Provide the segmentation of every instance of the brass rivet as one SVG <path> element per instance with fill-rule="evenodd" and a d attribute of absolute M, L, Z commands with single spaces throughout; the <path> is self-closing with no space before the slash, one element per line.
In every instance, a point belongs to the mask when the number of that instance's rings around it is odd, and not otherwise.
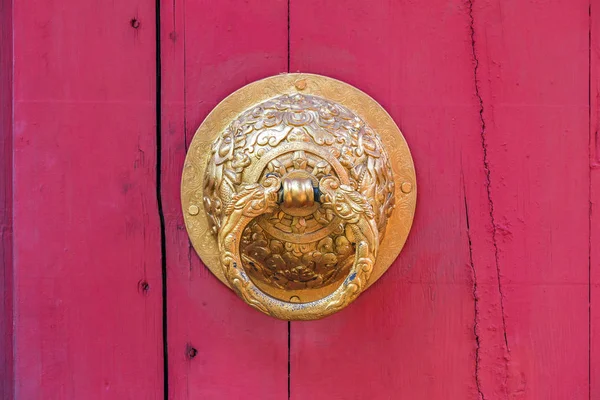
<path fill-rule="evenodd" d="M 291 296 L 290 298 L 290 302 L 295 303 L 300 303 L 300 298 L 297 296 Z"/>
<path fill-rule="evenodd" d="M 401 186 L 401 191 L 406 194 L 410 193 L 412 190 L 412 184 L 409 182 L 403 182 Z"/>
<path fill-rule="evenodd" d="M 297 90 L 302 90 L 306 89 L 307 85 L 307 84 L 306 80 L 302 79 L 303 80 L 296 81 L 295 86 Z"/>
<path fill-rule="evenodd" d="M 189 214 L 192 215 L 197 215 L 199 212 L 199 207 L 195 205 L 190 205 L 188 209 Z"/>

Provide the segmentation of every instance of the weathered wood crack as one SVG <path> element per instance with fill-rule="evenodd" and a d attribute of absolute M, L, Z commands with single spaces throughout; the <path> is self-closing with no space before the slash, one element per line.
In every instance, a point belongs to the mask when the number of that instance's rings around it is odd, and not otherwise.
<path fill-rule="evenodd" d="M 489 211 L 492 228 L 492 241 L 494 249 L 495 263 L 497 275 L 497 283 L 500 296 L 500 302 L 504 339 L 507 351 L 510 352 L 507 335 L 504 305 L 504 296 L 502 288 L 501 277 L 499 262 L 499 251 L 497 241 L 497 227 L 494 214 L 494 204 L 491 191 L 491 172 L 489 164 L 487 140 L 486 137 L 486 123 L 484 117 L 484 106 L 483 99 L 480 93 L 480 82 L 478 78 L 479 60 L 476 51 L 475 31 L 474 27 L 473 4 L 473 0 L 468 1 L 468 9 L 470 21 L 470 30 L 473 60 L 474 62 L 474 72 L 475 94 L 479 102 L 479 114 L 481 126 L 480 134 L 483 153 L 483 165 L 485 173 L 486 187 L 487 196 L 489 204 Z"/>
<path fill-rule="evenodd" d="M 481 382 L 479 374 L 480 368 L 480 353 L 481 345 L 479 333 L 479 327 L 478 322 L 480 317 L 478 287 L 477 275 L 473 260 L 473 249 L 470 229 L 468 205 L 466 195 L 466 190 L 463 177 L 462 181 L 463 185 L 463 195 L 465 210 L 465 215 L 469 254 L 469 259 L 472 275 L 474 307 L 474 319 L 473 330 L 476 343 L 475 358 L 475 381 L 479 397 L 480 400 L 486 400 L 481 387 Z"/>

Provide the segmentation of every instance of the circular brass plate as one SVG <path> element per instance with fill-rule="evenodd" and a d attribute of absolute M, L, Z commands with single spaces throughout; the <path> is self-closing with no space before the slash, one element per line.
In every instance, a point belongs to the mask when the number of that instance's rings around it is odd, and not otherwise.
<path fill-rule="evenodd" d="M 411 227 L 415 210 L 417 191 L 415 171 L 409 148 L 401 132 L 384 108 L 368 95 L 353 86 L 337 80 L 319 75 L 294 73 L 269 77 L 249 84 L 232 93 L 213 109 L 197 130 L 191 144 L 186 157 L 182 179 L 181 196 L 184 217 L 188 234 L 195 249 L 204 263 L 218 279 L 229 286 L 225 278 L 220 264 L 217 238 L 210 230 L 203 203 L 203 182 L 213 141 L 228 125 L 242 113 L 257 104 L 281 95 L 300 93 L 318 96 L 343 105 L 360 117 L 378 134 L 390 159 L 395 183 L 395 209 L 388 221 L 385 235 L 380 245 L 375 266 L 368 285 L 369 286 L 379 279 L 397 257 L 405 243 Z M 313 290 L 277 291 L 269 288 L 270 294 L 282 299 L 289 298 L 289 302 L 305 302 L 322 298 L 321 292 Z"/>

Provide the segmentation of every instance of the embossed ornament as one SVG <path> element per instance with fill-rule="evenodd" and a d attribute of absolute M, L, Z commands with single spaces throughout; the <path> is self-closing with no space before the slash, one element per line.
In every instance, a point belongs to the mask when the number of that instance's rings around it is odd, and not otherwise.
<path fill-rule="evenodd" d="M 269 315 L 284 319 L 316 319 L 330 314 L 348 305 L 371 283 L 381 245 L 405 242 L 414 211 L 415 190 L 409 193 L 399 190 L 393 167 L 377 127 L 393 126 L 397 134 L 405 150 L 400 155 L 397 148 L 393 155 L 407 157 L 397 167 L 403 168 L 401 183 L 414 181 L 414 171 L 406 143 L 388 115 L 368 96 L 338 81 L 314 75 L 302 75 L 302 94 L 293 79 L 297 73 L 270 78 L 252 84 L 231 95 L 216 110 L 230 99 L 240 112 L 228 122 L 221 121 L 222 130 L 210 132 L 214 139 L 209 147 L 195 137 L 186 160 L 182 185 L 182 199 L 188 231 L 194 245 L 211 270 L 220 269 L 218 276 L 251 306 Z M 346 93 L 354 96 L 387 118 L 384 124 L 372 125 L 348 106 L 324 96 L 323 85 L 339 86 Z M 396 223 L 394 216 L 396 205 L 405 216 L 403 237 L 385 242 L 385 234 L 389 221 Z M 261 97 L 258 87 L 277 88 L 277 82 L 284 90 L 257 102 L 241 110 L 249 101 L 244 95 Z M 211 119 L 213 112 L 198 130 L 215 128 Z M 215 255 L 210 248 L 218 250 L 218 265 L 212 265 Z"/>

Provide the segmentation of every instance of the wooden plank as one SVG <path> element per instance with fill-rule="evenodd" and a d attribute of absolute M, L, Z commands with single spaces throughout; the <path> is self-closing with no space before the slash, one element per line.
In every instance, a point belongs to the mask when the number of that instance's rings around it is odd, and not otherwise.
<path fill-rule="evenodd" d="M 383 398 L 587 398 L 588 372 L 587 259 L 588 255 L 587 78 L 587 4 L 558 1 L 546 2 L 430 2 L 426 8 L 409 2 L 381 4 L 358 0 L 342 4 L 291 2 L 291 69 L 332 75 L 359 86 L 380 101 L 398 122 L 412 148 L 420 184 L 416 220 L 406 248 L 387 275 L 349 309 L 331 318 L 310 324 L 291 324 L 291 398 Z M 333 14 L 345 24 L 327 24 Z"/>
<path fill-rule="evenodd" d="M 600 32 L 600 8 L 597 3 L 591 2 L 590 7 L 590 44 L 590 88 L 589 97 L 590 105 L 589 124 L 590 188 L 590 202 L 589 206 L 590 232 L 589 250 L 590 254 L 590 281 L 591 285 L 590 298 L 590 399 L 600 398 L 600 339 L 600 246 L 597 245 L 600 241 L 600 42 L 599 38 Z"/>
<path fill-rule="evenodd" d="M 12 1 L 6 0 L 0 0 L 0 105 L 0 167 L 0 298 L 2 302 L 0 309 L 0 396 L 5 399 L 13 399 L 13 375 L 12 314 L 12 276 L 13 270 L 12 243 Z"/>
<path fill-rule="evenodd" d="M 169 399 L 282 399 L 287 397 L 287 323 L 269 318 L 248 307 L 205 268 L 189 244 L 182 217 L 179 193 L 181 173 L 187 146 L 197 128 L 211 109 L 230 92 L 256 79 L 286 71 L 287 67 L 287 2 L 283 0 L 264 1 L 259 4 L 229 0 L 216 2 L 176 0 L 172 2 L 161 2 L 162 122 L 162 196 L 166 224 L 168 346 Z"/>
<path fill-rule="evenodd" d="M 507 359 L 508 378 L 506 384 L 509 398 L 535 399 L 587 399 L 589 383 L 588 257 L 589 243 L 589 175 L 588 102 L 589 2 L 564 0 L 540 1 L 490 1 L 473 2 L 474 46 L 479 62 L 477 76 L 484 126 L 484 141 L 490 178 L 488 187 L 494 225 L 492 238 L 497 249 L 496 258 L 503 299 L 503 312 L 509 352 Z"/>
<path fill-rule="evenodd" d="M 111 2 L 69 1 L 65 2 L 24 0 L 14 3 L 14 297 L 16 399 L 163 399 L 163 363 L 162 359 L 160 233 L 156 196 L 156 141 L 155 6 L 149 2 L 130 0 Z"/>
<path fill-rule="evenodd" d="M 469 243 L 478 244 L 487 220 L 480 132 L 479 105 L 475 90 L 468 8 L 463 2 L 432 1 L 425 7 L 415 2 L 374 2 L 355 0 L 342 3 L 312 1 L 291 3 L 290 25 L 291 41 L 291 69 L 329 75 L 358 86 L 379 101 L 398 123 L 412 149 L 419 185 L 419 196 L 413 229 L 403 252 L 382 279 L 345 311 L 321 321 L 291 324 L 291 399 L 367 398 L 388 399 L 476 399 L 483 383 L 475 376 L 479 361 L 475 329 L 482 344 L 500 342 L 496 333 L 477 328 L 477 324 L 497 324 L 500 316 L 491 306 L 483 312 L 483 321 L 476 319 L 474 296 L 489 305 L 497 303 L 496 283 L 490 284 L 485 273 L 490 255 L 489 246 L 471 249 Z M 474 265 L 482 269 L 481 275 L 474 279 Z M 468 224 L 465 198 L 469 197 Z M 478 192 L 471 183 L 480 183 Z M 469 234 L 471 228 L 479 235 Z"/>

